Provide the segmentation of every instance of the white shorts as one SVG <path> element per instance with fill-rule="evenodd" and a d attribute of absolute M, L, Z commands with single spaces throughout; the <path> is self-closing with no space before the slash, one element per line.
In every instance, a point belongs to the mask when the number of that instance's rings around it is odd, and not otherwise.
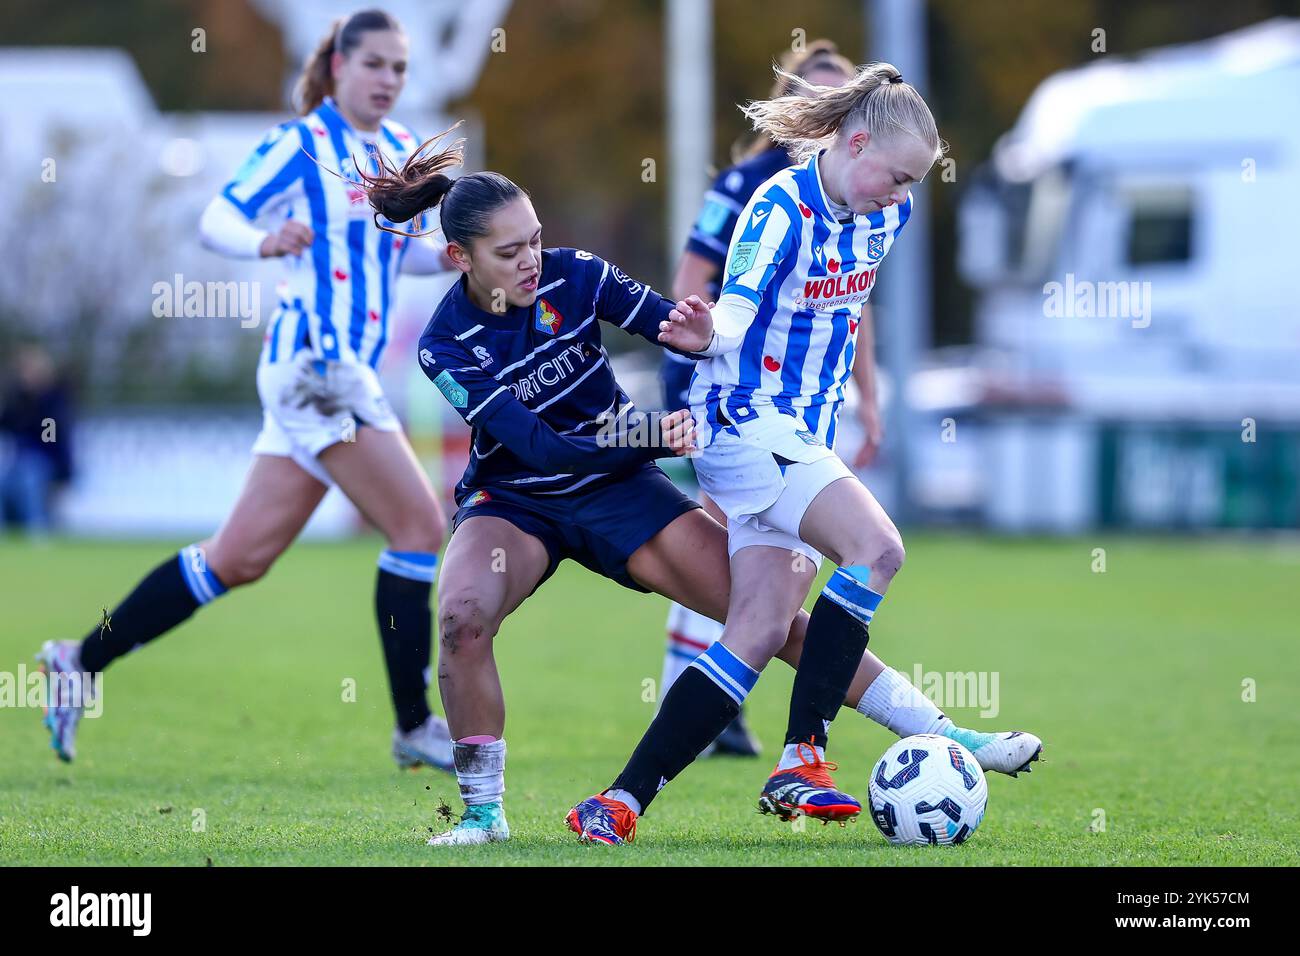
<path fill-rule="evenodd" d="M 849 467 L 832 451 L 819 443 L 811 445 L 794 436 L 798 425 L 792 425 L 789 430 L 793 445 L 782 435 L 773 436 L 769 429 L 759 436 L 764 443 L 721 434 L 693 460 L 700 486 L 727 515 L 730 556 L 747 546 L 761 545 L 803 554 L 819 567 L 823 556 L 799 537 L 799 527 L 809 505 L 824 488 L 843 477 L 853 477 Z M 778 455 L 790 462 L 782 467 Z M 778 445 L 779 452 L 763 445 Z"/>
<path fill-rule="evenodd" d="M 315 361 L 307 351 L 291 361 L 259 364 L 257 385 L 264 412 L 263 427 L 252 448 L 253 453 L 290 458 L 323 484 L 332 485 L 333 481 L 318 459 L 320 452 L 338 442 L 354 440 L 357 430 L 363 425 L 389 432 L 400 431 L 401 425 L 388 404 L 374 370 L 363 364 Z"/>

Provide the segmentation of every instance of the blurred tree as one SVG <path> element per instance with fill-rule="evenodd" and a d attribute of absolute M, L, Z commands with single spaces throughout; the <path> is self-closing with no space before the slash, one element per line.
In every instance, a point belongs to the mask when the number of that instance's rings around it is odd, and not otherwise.
<path fill-rule="evenodd" d="M 62 0 L 56 6 L 40 0 L 7 0 L 0 8 L 0 35 L 7 44 L 26 46 L 108 46 L 124 48 L 132 55 L 160 110 L 284 110 L 282 86 L 288 66 L 279 31 L 244 0 L 92 0 Z M 202 29 L 205 52 L 195 52 L 193 30 Z"/>

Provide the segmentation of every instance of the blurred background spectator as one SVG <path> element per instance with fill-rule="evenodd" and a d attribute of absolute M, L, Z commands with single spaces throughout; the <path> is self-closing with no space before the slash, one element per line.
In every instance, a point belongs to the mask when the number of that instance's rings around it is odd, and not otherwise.
<path fill-rule="evenodd" d="M 12 362 L 12 373 L 0 399 L 0 441 L 4 446 L 0 469 L 0 498 L 6 523 L 36 536 L 46 534 L 53 524 L 53 507 L 56 490 L 70 482 L 73 473 L 70 441 L 72 432 L 70 392 L 58 374 L 49 355 L 40 346 L 29 345 L 19 348 Z"/>

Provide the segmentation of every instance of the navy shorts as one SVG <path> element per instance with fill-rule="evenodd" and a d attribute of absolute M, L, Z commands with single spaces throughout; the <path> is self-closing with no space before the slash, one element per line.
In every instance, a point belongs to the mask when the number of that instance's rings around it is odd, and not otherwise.
<path fill-rule="evenodd" d="M 645 593 L 649 590 L 636 582 L 627 572 L 627 561 L 633 553 L 679 516 L 701 506 L 680 491 L 657 466 L 649 463 L 636 473 L 588 491 L 580 490 L 570 495 L 534 495 L 496 486 L 467 494 L 453 519 L 453 531 L 465 521 L 477 516 L 499 517 L 542 542 L 550 556 L 547 569 L 538 582 L 538 587 L 553 574 L 560 561 L 569 558 L 628 588 Z"/>

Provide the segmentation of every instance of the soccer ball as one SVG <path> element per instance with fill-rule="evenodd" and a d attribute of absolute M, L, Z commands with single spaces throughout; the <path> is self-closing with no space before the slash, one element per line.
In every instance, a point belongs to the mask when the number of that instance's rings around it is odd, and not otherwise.
<path fill-rule="evenodd" d="M 888 749 L 876 764 L 869 783 L 869 799 L 872 818 L 885 837 L 895 845 L 941 845 L 960 844 L 974 833 L 984 816 L 988 794 L 987 783 L 982 769 L 971 752 L 960 744 L 943 736 L 923 734 L 903 738 Z"/>

